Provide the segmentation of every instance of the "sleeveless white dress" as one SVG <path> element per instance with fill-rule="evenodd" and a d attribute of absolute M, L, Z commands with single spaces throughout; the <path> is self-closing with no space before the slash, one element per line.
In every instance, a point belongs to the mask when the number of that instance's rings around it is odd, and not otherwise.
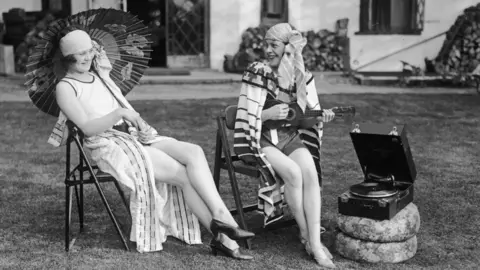
<path fill-rule="evenodd" d="M 87 114 L 88 118 L 90 120 L 104 116 L 112 112 L 120 107 L 119 103 L 106 87 L 103 84 L 99 77 L 92 73 L 91 72 L 92 78 L 90 81 L 81 81 L 77 79 L 73 78 L 66 77 L 61 80 L 71 85 L 74 90 L 79 101 Z M 121 123 L 122 121 L 118 122 Z"/>
<path fill-rule="evenodd" d="M 110 174 L 131 190 L 130 203 L 130 209 L 132 216 L 132 224 L 130 236 L 130 240 L 136 243 L 138 252 L 145 252 L 158 251 L 163 249 L 162 243 L 166 241 L 167 236 L 173 236 L 189 244 L 202 244 L 199 222 L 185 203 L 183 192 L 179 187 L 163 183 L 155 183 L 153 166 L 149 155 L 143 146 L 173 138 L 159 135 L 151 126 L 149 130 L 153 136 L 146 141 L 139 138 L 137 130 L 131 126 L 129 134 L 113 129 L 109 129 L 102 133 L 84 138 L 84 147 L 90 159 L 103 171 Z M 130 109 L 134 110 L 109 77 L 104 78 L 112 91 L 107 89 L 100 78 L 92 72 L 92 81 L 82 81 L 72 78 L 63 78 L 62 81 L 71 85 L 75 91 L 78 99 L 88 116 L 89 120 L 104 116 L 121 107 L 117 99 Z M 51 140 L 62 141 L 57 139 L 52 133 Z M 65 122 L 59 120 L 59 124 Z M 57 143 L 53 145 L 61 145 Z"/>

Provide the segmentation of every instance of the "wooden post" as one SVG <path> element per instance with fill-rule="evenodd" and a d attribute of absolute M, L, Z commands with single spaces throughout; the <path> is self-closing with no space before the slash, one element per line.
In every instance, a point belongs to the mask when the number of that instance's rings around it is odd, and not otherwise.
<path fill-rule="evenodd" d="M 13 46 L 11 45 L 0 44 L 0 74 L 7 75 L 13 75 L 15 74 L 15 70 L 14 51 Z"/>

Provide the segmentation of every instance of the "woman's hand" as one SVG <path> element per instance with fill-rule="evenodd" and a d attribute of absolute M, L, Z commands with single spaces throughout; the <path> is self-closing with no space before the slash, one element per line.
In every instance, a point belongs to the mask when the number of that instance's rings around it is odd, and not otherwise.
<path fill-rule="evenodd" d="M 322 116 L 318 117 L 317 120 L 321 122 L 329 122 L 333 120 L 335 116 L 335 114 L 332 110 L 328 109 L 324 109 L 323 112 Z"/>
<path fill-rule="evenodd" d="M 123 119 L 128 121 L 139 131 L 143 130 L 145 127 L 145 121 L 141 118 L 139 113 L 133 110 L 123 108 L 119 108 L 121 109 L 118 109 L 118 112 Z"/>
<path fill-rule="evenodd" d="M 270 120 L 282 120 L 286 118 L 288 116 L 289 108 L 288 104 L 278 104 L 267 109 L 262 112 L 262 119 L 263 121 Z"/>

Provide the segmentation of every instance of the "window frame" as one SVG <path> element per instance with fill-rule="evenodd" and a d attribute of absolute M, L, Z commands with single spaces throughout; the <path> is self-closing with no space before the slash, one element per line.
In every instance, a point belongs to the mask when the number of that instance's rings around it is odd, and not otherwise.
<path fill-rule="evenodd" d="M 272 26 L 278 23 L 288 23 L 289 16 L 288 11 L 288 0 L 261 0 L 260 19 L 261 25 L 268 26 Z M 275 3 L 281 2 L 282 7 L 281 8 L 281 13 L 273 14 L 269 14 L 267 11 L 267 7 L 269 2 L 272 3 L 277 2 Z"/>
<path fill-rule="evenodd" d="M 392 29 L 391 15 L 392 13 L 391 5 L 394 0 L 360 0 L 359 31 L 354 34 L 357 35 L 421 35 L 423 31 L 424 21 L 425 0 L 411 0 L 411 8 L 414 12 L 409 12 L 410 15 L 404 20 L 410 21 L 410 25 L 404 28 Z M 375 3 L 380 3 L 384 4 L 386 9 L 390 9 L 387 14 L 380 15 L 376 15 L 376 18 L 372 18 L 375 14 L 374 8 Z M 388 24 L 383 26 L 387 29 L 376 29 L 372 28 L 372 25 L 380 25 L 381 16 L 385 16 L 383 19 L 391 20 Z"/>

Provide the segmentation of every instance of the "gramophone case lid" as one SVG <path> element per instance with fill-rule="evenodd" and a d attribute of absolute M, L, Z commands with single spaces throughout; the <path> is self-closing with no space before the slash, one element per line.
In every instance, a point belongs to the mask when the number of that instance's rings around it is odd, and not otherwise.
<path fill-rule="evenodd" d="M 417 174 L 407 137 L 406 125 L 393 125 L 365 123 L 354 123 L 350 133 L 351 139 L 364 174 L 371 173 L 384 176 L 393 175 L 395 181 L 408 182 L 414 182 Z"/>

